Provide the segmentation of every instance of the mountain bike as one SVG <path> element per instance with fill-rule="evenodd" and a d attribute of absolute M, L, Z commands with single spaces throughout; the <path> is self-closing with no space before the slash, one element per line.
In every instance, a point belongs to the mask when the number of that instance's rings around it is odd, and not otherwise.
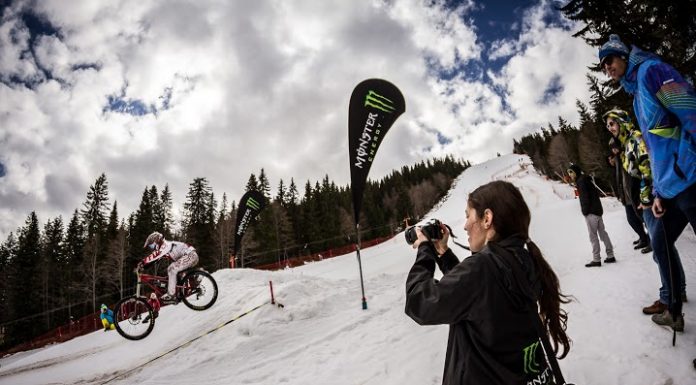
<path fill-rule="evenodd" d="M 115 305 L 114 316 L 116 329 L 122 337 L 132 340 L 139 340 L 148 336 L 154 328 L 156 318 L 152 307 L 143 293 L 145 285 L 156 295 L 156 299 L 159 303 L 161 296 L 167 293 L 168 277 L 146 274 L 142 272 L 142 267 L 137 267 L 135 271 L 137 282 L 135 295 L 123 298 Z M 216 301 L 218 294 L 217 283 L 209 273 L 199 268 L 191 268 L 178 273 L 175 295 L 177 300 L 182 302 L 188 307 L 194 310 L 201 311 L 210 308 Z"/>

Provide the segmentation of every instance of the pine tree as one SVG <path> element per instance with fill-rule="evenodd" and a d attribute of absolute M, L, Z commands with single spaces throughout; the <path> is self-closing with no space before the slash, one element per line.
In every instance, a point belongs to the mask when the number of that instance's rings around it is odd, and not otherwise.
<path fill-rule="evenodd" d="M 50 328 L 52 323 L 50 310 L 63 305 L 60 298 L 64 298 L 63 289 L 67 286 L 67 282 L 63 281 L 62 269 L 60 265 L 64 258 L 64 247 L 63 243 L 64 231 L 62 218 L 58 217 L 46 223 L 41 241 L 42 277 L 42 310 L 45 314 L 44 319 L 44 324 L 46 329 Z M 58 319 L 64 318 L 59 316 Z"/>
<path fill-rule="evenodd" d="M 138 210 L 134 215 L 129 231 L 129 254 L 131 257 L 127 262 L 130 266 L 134 266 L 145 256 L 146 252 L 143 248 L 143 244 L 148 235 L 157 230 L 155 226 L 153 208 L 151 201 L 151 196 L 147 188 L 143 191 Z"/>
<path fill-rule="evenodd" d="M 249 178 L 245 188 L 245 192 L 252 191 L 259 191 L 259 184 L 256 178 L 256 176 L 252 173 Z"/>
<path fill-rule="evenodd" d="M 214 214 L 215 212 L 215 202 L 211 187 L 210 187 L 206 178 L 195 178 L 190 185 L 185 204 L 184 202 L 183 228 L 185 236 L 185 241 L 195 247 L 199 256 L 199 265 L 212 270 L 216 264 L 217 247 L 214 240 L 215 226 Z"/>
<path fill-rule="evenodd" d="M 169 188 L 167 183 L 161 193 L 159 202 L 160 204 L 160 211 L 157 215 L 157 222 L 162 226 L 161 229 L 162 234 L 167 238 L 171 238 L 172 234 L 173 219 L 172 214 L 172 208 L 173 206 L 171 193 Z"/>
<path fill-rule="evenodd" d="M 91 297 L 93 310 L 97 310 L 97 286 L 101 278 L 98 273 L 99 264 L 105 255 L 107 242 L 105 238 L 106 228 L 106 212 L 108 209 L 108 185 L 105 174 L 103 172 L 97 179 L 88 192 L 86 201 L 83 205 L 82 218 L 87 230 L 87 239 L 85 245 L 85 271 Z"/>
<path fill-rule="evenodd" d="M 217 269 L 227 267 L 229 263 L 230 247 L 232 243 L 232 225 L 230 215 L 227 211 L 227 197 L 224 193 L 218 214 L 216 225 L 216 239 L 218 247 L 218 256 Z"/>
<path fill-rule="evenodd" d="M 66 281 L 69 285 L 66 291 L 67 292 L 68 314 L 69 316 L 73 315 L 72 310 L 73 305 L 80 302 L 82 298 L 79 294 L 85 281 L 84 271 L 82 267 L 84 259 L 84 254 L 86 231 L 80 219 L 78 210 L 75 210 L 66 230 L 65 241 L 65 258 L 62 264 L 67 275 Z"/>
<path fill-rule="evenodd" d="M 270 192 L 271 190 L 269 182 L 267 177 L 263 168 L 262 168 L 259 175 L 258 182 L 258 186 L 259 192 L 261 192 L 266 199 L 270 202 L 271 198 Z"/>
<path fill-rule="evenodd" d="M 0 245 L 0 323 L 4 324 L 19 318 L 17 312 L 19 307 L 14 298 L 11 291 L 11 282 L 15 282 L 19 280 L 17 277 L 17 258 L 16 260 L 18 245 L 14 233 L 10 232 L 5 242 Z M 2 333 L 0 333 L 0 349 L 11 346 L 15 340 L 10 333 L 13 328 L 13 324 L 9 323 L 4 328 Z"/>
<path fill-rule="evenodd" d="M 94 185 L 90 186 L 85 203 L 81 212 L 82 219 L 86 227 L 88 239 L 94 237 L 104 230 L 106 223 L 106 212 L 108 209 L 108 183 L 103 172 L 96 180 Z"/>
<path fill-rule="evenodd" d="M 19 318 L 38 315 L 42 309 L 42 301 L 32 299 L 32 294 L 40 293 L 41 283 L 41 259 L 39 222 L 35 212 L 32 212 L 27 218 L 24 226 L 19 231 L 16 259 L 16 275 L 9 281 L 9 293 L 13 299 L 12 303 L 18 305 L 16 313 Z M 23 341 L 40 334 L 44 330 L 34 317 L 14 322 L 10 335 L 19 341 Z"/>

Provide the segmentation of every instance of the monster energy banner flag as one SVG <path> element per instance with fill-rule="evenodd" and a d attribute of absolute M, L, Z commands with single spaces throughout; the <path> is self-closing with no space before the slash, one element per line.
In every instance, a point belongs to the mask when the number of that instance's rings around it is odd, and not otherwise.
<path fill-rule="evenodd" d="M 385 135 L 394 122 L 405 110 L 404 98 L 398 88 L 389 82 L 381 79 L 368 79 L 357 85 L 352 93 L 349 106 L 349 150 L 351 177 L 351 186 L 355 221 L 358 225 L 364 187 L 369 171 L 378 149 Z"/>
<path fill-rule="evenodd" d="M 243 196 L 238 207 L 237 213 L 233 254 L 237 255 L 238 250 L 241 243 L 242 238 L 248 227 L 257 217 L 260 212 L 266 205 L 266 201 L 263 195 L 257 191 L 248 191 Z"/>

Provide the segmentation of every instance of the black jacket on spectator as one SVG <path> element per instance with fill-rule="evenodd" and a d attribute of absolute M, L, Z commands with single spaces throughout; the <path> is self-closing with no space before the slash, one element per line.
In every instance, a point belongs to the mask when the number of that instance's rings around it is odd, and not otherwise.
<path fill-rule="evenodd" d="M 620 157 L 617 156 L 614 168 L 615 181 L 617 198 L 625 205 L 632 205 L 636 210 L 640 204 L 640 178 L 635 178 L 630 176 L 621 163 Z"/>
<path fill-rule="evenodd" d="M 586 216 L 590 214 L 601 216 L 603 215 L 603 208 L 600 199 L 598 190 L 590 178 L 590 177 L 584 174 L 577 175 L 576 184 L 578 191 L 582 214 Z"/>
<path fill-rule="evenodd" d="M 443 379 L 444 385 L 473 384 L 553 384 L 553 375 L 547 364 L 535 326 L 531 304 L 536 302 L 541 290 L 541 285 L 535 272 L 533 260 L 524 247 L 525 240 L 514 236 L 499 242 L 490 242 L 484 249 L 460 262 L 450 249 L 439 258 L 431 243 L 425 241 L 419 246 L 416 260 L 409 273 L 406 285 L 406 314 L 421 325 L 450 324 Z M 520 264 L 528 282 L 519 283 L 512 271 L 512 263 Z M 444 275 L 440 281 L 433 279 L 436 263 Z M 496 252 L 501 247 L 510 253 Z"/>

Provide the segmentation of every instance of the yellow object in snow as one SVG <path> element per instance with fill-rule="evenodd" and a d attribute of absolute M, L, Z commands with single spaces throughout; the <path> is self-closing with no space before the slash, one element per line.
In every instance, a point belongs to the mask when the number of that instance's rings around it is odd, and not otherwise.
<path fill-rule="evenodd" d="M 115 329 L 115 325 L 114 324 L 110 324 L 107 319 L 102 319 L 102 324 L 105 329 L 109 328 L 107 329 L 113 330 Z"/>

